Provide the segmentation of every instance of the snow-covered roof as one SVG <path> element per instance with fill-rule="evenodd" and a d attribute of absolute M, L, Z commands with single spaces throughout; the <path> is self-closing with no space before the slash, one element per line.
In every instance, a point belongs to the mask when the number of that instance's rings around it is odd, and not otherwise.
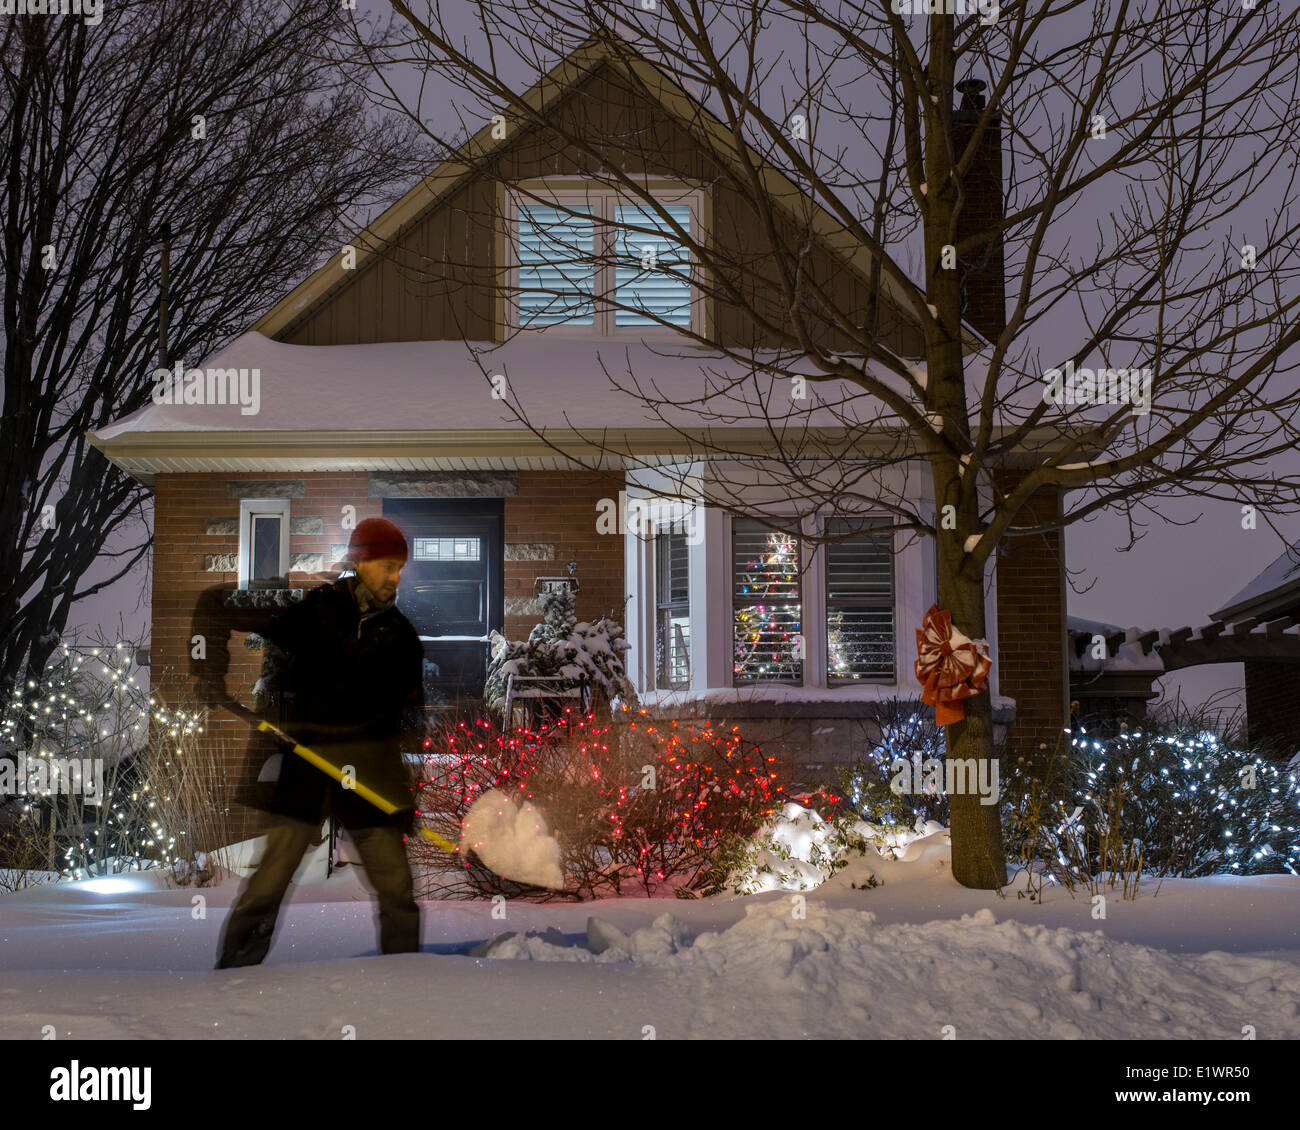
<path fill-rule="evenodd" d="M 1283 604 L 1300 605 L 1300 543 L 1286 550 L 1220 609 L 1211 615 L 1214 620 L 1231 621 L 1251 615 L 1277 611 L 1277 607 Z"/>
<path fill-rule="evenodd" d="M 523 429 L 521 414 L 537 428 L 623 428 L 709 425 L 721 429 L 760 424 L 765 416 L 809 426 L 879 423 L 883 412 L 880 401 L 847 382 L 808 383 L 806 399 L 792 399 L 790 384 L 724 356 L 672 342 L 592 340 L 540 332 L 520 334 L 504 344 L 450 340 L 323 346 L 290 345 L 248 331 L 195 368 L 259 370 L 258 410 L 246 414 L 239 404 L 152 403 L 95 433 L 100 440 L 155 432 L 392 430 Z M 758 355 L 784 372 L 817 374 L 810 362 L 772 351 Z M 897 387 L 903 382 L 875 365 L 871 372 Z M 644 396 L 661 403 L 657 413 L 644 403 Z"/>
<path fill-rule="evenodd" d="M 809 455 L 885 450 L 894 458 L 916 450 L 885 401 L 846 380 L 830 380 L 805 356 L 772 350 L 733 357 L 680 342 L 565 336 L 549 331 L 519 333 L 505 343 L 447 340 L 323 346 L 287 345 L 250 330 L 199 364 L 185 361 L 185 389 L 196 396 L 160 398 L 88 436 L 109 460 L 141 477 L 161 471 L 260 470 L 271 471 L 543 468 L 573 466 L 573 457 L 611 468 L 717 457 L 721 448 L 733 456 L 773 454 L 779 446 Z M 1000 416 L 1000 423 L 1023 420 L 1036 397 L 1022 386 Z M 907 380 L 873 362 L 867 372 L 914 403 Z M 970 403 L 978 404 L 980 367 L 972 362 L 967 369 Z M 1034 441 L 1049 448 L 1061 435 L 1056 423 L 1042 426 Z M 231 370 L 239 370 L 239 393 L 230 392 Z M 923 385 L 925 370 L 913 363 L 908 370 Z M 205 380 L 189 380 L 194 369 L 203 369 Z M 153 371 L 141 377 L 154 390 Z M 810 378 L 800 389 L 792 375 Z"/>

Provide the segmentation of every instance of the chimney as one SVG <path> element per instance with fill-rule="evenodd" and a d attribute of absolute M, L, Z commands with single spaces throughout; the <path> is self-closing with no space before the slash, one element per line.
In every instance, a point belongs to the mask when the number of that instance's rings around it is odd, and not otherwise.
<path fill-rule="evenodd" d="M 989 340 L 995 340 L 1006 327 L 1005 281 L 1002 236 L 999 232 L 994 238 L 958 260 L 963 320 Z M 955 239 L 959 242 L 1001 221 L 1004 213 L 1000 115 L 993 114 L 963 183 L 963 205 L 957 220 Z M 985 109 L 984 80 L 968 79 L 955 85 L 962 98 L 952 114 L 952 132 L 955 154 L 961 156 Z"/>

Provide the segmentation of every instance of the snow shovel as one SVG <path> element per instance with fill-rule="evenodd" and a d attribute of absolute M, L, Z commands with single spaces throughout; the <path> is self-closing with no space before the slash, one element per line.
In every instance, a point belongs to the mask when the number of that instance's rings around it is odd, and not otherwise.
<path fill-rule="evenodd" d="M 290 735 L 232 699 L 221 700 L 221 705 L 262 732 L 271 734 L 291 748 L 297 754 L 338 782 L 343 783 L 343 774 L 340 769 L 310 749 L 300 744 Z M 397 811 L 399 807 L 358 781 L 349 786 L 357 795 L 387 814 Z M 551 884 L 538 882 L 536 876 L 511 875 L 498 869 L 489 869 L 471 848 L 468 853 L 472 864 L 493 872 L 504 879 L 522 884 L 524 888 L 531 886 L 551 886 Z M 462 852 L 459 846 L 428 828 L 421 825 L 418 829 L 420 835 L 448 853 L 458 855 Z M 562 880 L 553 886 L 563 885 Z"/>

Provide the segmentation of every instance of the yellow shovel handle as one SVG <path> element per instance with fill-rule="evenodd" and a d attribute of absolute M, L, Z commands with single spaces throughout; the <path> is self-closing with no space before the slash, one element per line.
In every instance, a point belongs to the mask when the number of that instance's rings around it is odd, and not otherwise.
<path fill-rule="evenodd" d="M 342 784 L 343 778 L 341 770 L 308 748 L 297 743 L 286 733 L 265 720 L 258 722 L 258 730 L 273 734 L 291 745 L 294 752 Z M 354 782 L 351 789 L 364 799 L 389 814 L 398 810 L 396 805 L 359 782 Z M 426 827 L 420 826 L 419 833 L 440 848 L 451 853 L 458 853 L 458 846 Z"/>

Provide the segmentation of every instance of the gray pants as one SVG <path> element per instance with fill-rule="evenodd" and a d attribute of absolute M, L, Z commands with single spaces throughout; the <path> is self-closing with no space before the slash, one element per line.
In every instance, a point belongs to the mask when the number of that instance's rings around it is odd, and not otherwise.
<path fill-rule="evenodd" d="M 217 969 L 260 964 L 269 950 L 284 894 L 308 846 L 320 839 L 320 825 L 274 815 L 267 819 L 265 851 L 255 872 L 250 876 L 225 922 Z M 413 897 L 413 881 L 401 830 L 381 827 L 347 830 L 358 850 L 368 879 L 379 897 L 379 944 L 383 953 L 419 952 L 420 911 Z"/>

